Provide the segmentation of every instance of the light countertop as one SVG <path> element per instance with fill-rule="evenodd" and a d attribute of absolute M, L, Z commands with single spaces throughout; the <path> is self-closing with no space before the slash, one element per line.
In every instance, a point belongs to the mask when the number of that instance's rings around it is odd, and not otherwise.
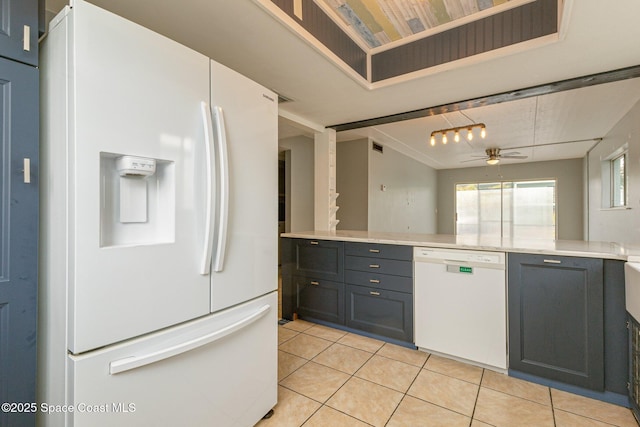
<path fill-rule="evenodd" d="M 612 242 L 561 240 L 520 239 L 474 236 L 465 236 L 438 234 L 393 233 L 361 231 L 338 230 L 334 232 L 324 231 L 311 231 L 284 233 L 280 237 L 374 243 L 460 249 L 527 253 L 566 256 L 574 256 L 609 259 L 626 260 L 630 256 L 640 256 L 640 245 L 629 245 Z"/>

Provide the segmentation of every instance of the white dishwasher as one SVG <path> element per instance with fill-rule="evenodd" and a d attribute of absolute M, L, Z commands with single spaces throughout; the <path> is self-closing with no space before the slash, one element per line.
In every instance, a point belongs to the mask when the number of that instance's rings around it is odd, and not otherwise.
<path fill-rule="evenodd" d="M 506 291 L 505 266 L 505 253 L 464 250 L 414 247 L 414 294 L 415 344 L 422 350 L 470 362 L 504 372 L 507 368 Z"/>

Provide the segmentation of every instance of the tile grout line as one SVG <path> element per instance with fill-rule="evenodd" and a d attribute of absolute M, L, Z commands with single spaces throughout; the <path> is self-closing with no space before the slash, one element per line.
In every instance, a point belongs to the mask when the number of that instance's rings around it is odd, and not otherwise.
<path fill-rule="evenodd" d="M 426 363 L 431 356 L 431 354 L 426 352 L 427 356 L 427 357 L 421 366 L 417 367 L 419 368 L 418 372 L 407 388 L 407 389 L 403 394 L 402 398 L 394 410 L 385 424 L 385 426 L 388 425 L 388 424 L 393 417 L 397 411 L 399 407 L 406 398 L 408 395 L 408 392 L 414 384 L 420 373 L 426 364 Z M 393 360 L 395 359 L 388 358 L 388 359 Z M 379 356 L 382 357 L 386 357 L 384 356 Z M 410 397 L 414 397 L 412 396 L 409 395 Z M 414 366 L 416 365 L 411 365 Z"/>
<path fill-rule="evenodd" d="M 345 334 L 336 341 L 326 340 L 332 342 L 329 346 L 317 354 L 311 359 L 301 358 L 303 357 L 281 350 L 284 352 L 306 360 L 305 363 L 293 371 L 286 377 L 281 380 L 283 380 L 297 371 L 321 354 L 326 351 L 335 344 L 337 344 L 354 349 L 366 352 L 370 354 L 369 358 L 352 374 L 347 373 L 331 367 L 315 362 L 317 364 L 337 371 L 349 376 L 349 378 L 333 393 L 323 402 L 313 399 L 283 385 L 279 385 L 293 392 L 320 404 L 320 407 L 315 411 L 306 419 L 303 422 L 300 426 L 301 427 L 314 415 L 323 407 L 326 407 L 341 413 L 349 417 L 371 426 L 371 424 L 365 421 L 327 405 L 327 403 L 349 380 L 353 378 L 358 371 L 385 345 L 383 344 L 374 354 L 361 349 L 343 344 L 338 342 L 341 339 L 348 334 Z M 308 336 L 320 339 L 325 339 L 310 334 L 306 334 L 305 331 L 312 328 L 308 328 L 303 331 L 298 331 L 297 337 L 300 334 L 304 334 Z M 296 338 L 294 337 L 290 338 L 291 339 Z"/>
<path fill-rule="evenodd" d="M 345 334 L 336 341 L 326 340 L 332 342 L 329 346 L 317 354 L 311 359 L 307 359 L 292 353 L 282 350 L 284 352 L 303 359 L 307 361 L 305 363 L 290 373 L 281 380 L 278 381 L 278 385 L 284 388 L 309 399 L 320 403 L 320 407 L 316 410 L 299 425 L 301 427 L 311 419 L 321 408 L 326 406 L 328 408 L 336 411 L 370 426 L 373 426 L 371 424 L 365 421 L 327 405 L 327 402 L 354 377 L 386 388 L 397 392 L 398 391 L 355 376 L 355 374 L 383 348 L 384 344 L 379 347 L 376 351 L 372 353 L 365 350 L 337 342 L 348 334 Z M 352 374 L 347 373 L 331 367 L 314 362 L 315 363 L 348 375 L 350 377 L 323 402 L 320 402 L 314 399 L 304 395 L 279 383 L 297 371 L 334 345 L 335 343 L 343 346 L 362 351 L 370 354 L 369 358 Z M 303 331 L 295 331 L 299 333 L 277 345 L 280 352 L 280 345 L 290 340 L 303 333 L 308 336 L 320 339 L 324 339 L 310 334 L 306 334 L 305 331 L 312 328 L 308 328 Z M 402 398 L 385 424 L 386 425 L 393 415 L 393 414 L 406 395 L 406 393 L 404 393 Z"/>
<path fill-rule="evenodd" d="M 393 416 L 404 399 L 407 395 L 406 392 L 403 393 L 391 388 L 384 385 L 373 382 L 364 378 L 358 377 L 356 375 L 373 357 L 377 355 L 386 359 L 396 361 L 410 366 L 414 366 L 398 360 L 383 356 L 378 354 L 383 347 L 387 343 L 383 343 L 375 352 L 371 353 L 358 347 L 354 347 L 340 342 L 338 341 L 348 334 L 345 334 L 331 345 L 337 344 L 357 350 L 363 351 L 370 354 L 369 358 L 352 374 L 347 374 L 351 377 L 331 395 L 322 405 L 334 410 L 348 416 L 361 422 L 371 426 L 372 424 L 341 411 L 326 404 L 338 391 L 342 389 L 347 382 L 354 378 L 382 387 L 395 392 L 401 393 L 402 397 L 397 405 L 385 423 L 386 426 Z M 346 373 L 332 367 L 326 366 L 339 372 Z M 407 389 L 408 390 L 415 380 L 415 377 L 414 379 Z M 324 351 L 328 350 L 331 346 L 324 350 Z M 417 368 L 422 369 L 422 366 Z M 314 358 L 318 356 L 317 354 Z"/>
<path fill-rule="evenodd" d="M 474 419 L 475 413 L 477 406 L 480 392 L 485 373 L 485 368 L 483 368 L 482 371 L 479 384 L 478 383 L 478 388 L 475 401 L 474 402 L 474 407 L 471 416 L 471 423 L 472 425 Z"/>
<path fill-rule="evenodd" d="M 351 417 L 366 424 L 371 425 L 363 420 L 352 416 L 341 411 L 328 405 L 327 402 L 341 390 L 354 376 L 355 372 L 351 374 L 344 373 L 351 376 L 339 387 L 323 402 L 321 403 L 321 407 L 327 406 L 328 408 L 332 409 Z M 334 345 L 334 344 L 338 344 L 338 341 L 334 341 L 332 345 L 327 348 L 327 349 Z M 368 360 L 373 356 L 374 352 Z M 335 370 L 339 372 L 343 371 L 336 370 Z M 363 365 L 366 363 L 364 361 Z M 347 347 L 354 348 L 349 346 Z M 333 369 L 335 368 L 330 368 Z"/>
<path fill-rule="evenodd" d="M 280 382 L 294 373 L 313 360 L 314 359 L 308 359 L 302 358 L 307 361 L 302 365 L 290 373 L 289 375 L 278 382 L 278 385 L 290 391 L 320 404 L 320 406 L 308 417 L 302 422 L 299 427 L 301 427 L 306 423 L 321 409 L 326 406 L 331 409 L 336 410 L 336 409 L 326 405 L 326 402 L 331 399 L 335 393 L 339 390 L 344 386 L 348 380 L 344 383 L 331 395 L 323 402 L 317 400 L 303 394 L 284 385 L 281 385 Z M 335 344 L 337 342 L 332 342 L 332 344 L 314 356 L 314 358 Z M 294 354 L 294 356 L 301 357 L 299 356 Z M 344 414 L 348 416 L 350 414 Z M 358 418 L 352 417 L 350 417 L 356 419 Z M 342 413 L 344 412 L 338 411 Z"/>
<path fill-rule="evenodd" d="M 556 420 L 555 409 L 553 401 L 553 396 L 550 387 L 547 387 L 548 390 L 551 407 L 553 424 L 554 426 L 555 427 L 557 426 Z"/>

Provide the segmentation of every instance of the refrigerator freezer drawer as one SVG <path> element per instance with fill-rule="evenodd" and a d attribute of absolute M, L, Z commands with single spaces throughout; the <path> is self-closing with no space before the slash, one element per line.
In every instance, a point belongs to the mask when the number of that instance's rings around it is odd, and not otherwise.
<path fill-rule="evenodd" d="M 260 298 L 196 321 L 125 343 L 77 356 L 68 356 L 71 402 L 75 412 L 68 414 L 68 426 L 112 426 L 203 425 L 242 426 L 253 425 L 275 405 L 277 400 L 277 297 L 275 292 Z"/>

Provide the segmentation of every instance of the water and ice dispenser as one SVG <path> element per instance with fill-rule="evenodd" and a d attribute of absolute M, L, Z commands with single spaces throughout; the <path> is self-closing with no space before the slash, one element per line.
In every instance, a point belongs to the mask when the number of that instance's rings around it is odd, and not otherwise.
<path fill-rule="evenodd" d="M 175 198 L 175 177 L 174 162 L 159 159 L 110 153 L 101 153 L 100 175 L 101 183 L 101 243 L 102 247 L 169 242 L 174 240 Z"/>
<path fill-rule="evenodd" d="M 155 159 L 127 156 L 123 156 L 116 159 L 116 167 L 120 176 L 119 185 L 120 194 L 119 201 L 120 206 L 119 213 L 120 217 L 119 220 L 123 223 L 143 223 L 147 222 L 148 218 L 147 212 L 148 208 L 147 203 L 148 199 L 147 195 L 148 185 L 147 177 L 154 175 L 156 170 L 156 163 Z"/>

